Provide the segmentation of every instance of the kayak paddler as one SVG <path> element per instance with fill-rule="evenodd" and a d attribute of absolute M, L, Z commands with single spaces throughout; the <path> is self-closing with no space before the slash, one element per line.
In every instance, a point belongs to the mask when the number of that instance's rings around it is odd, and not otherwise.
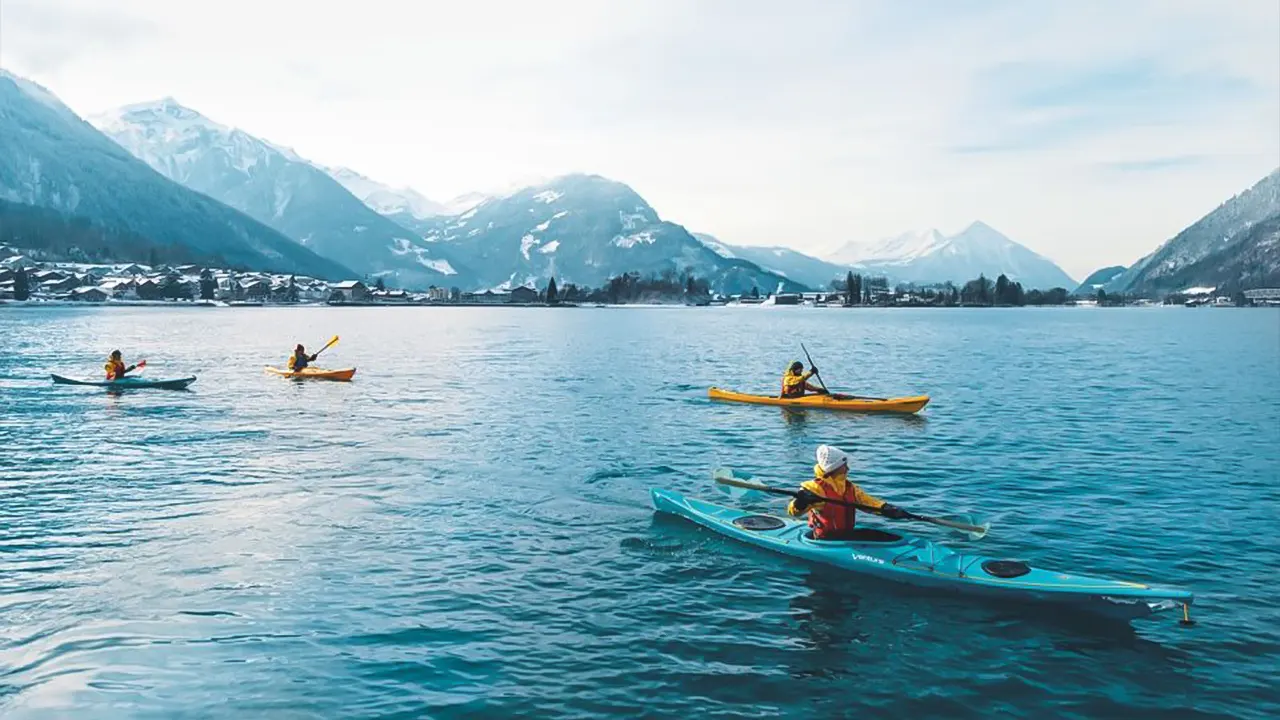
<path fill-rule="evenodd" d="M 824 499 L 835 499 L 876 509 L 879 515 L 892 519 L 903 519 L 908 516 L 905 511 L 865 492 L 848 478 L 848 458 L 845 452 L 833 446 L 820 445 L 816 452 L 815 479 L 802 483 L 800 490 L 788 507 L 788 512 L 792 517 L 808 513 L 808 521 L 814 539 L 825 540 L 838 540 L 848 535 L 855 529 L 856 509 L 848 506 L 824 502 Z"/>
<path fill-rule="evenodd" d="M 796 361 L 791 364 L 783 375 L 781 397 L 786 398 L 802 397 L 807 393 L 828 394 L 824 388 L 809 384 L 808 380 L 818 372 L 817 368 L 811 366 L 809 371 L 805 373 L 803 362 Z"/>
<path fill-rule="evenodd" d="M 315 361 L 317 354 L 308 355 L 305 350 L 303 344 L 298 344 L 288 362 L 288 370 L 295 372 L 299 372 L 306 368 L 311 362 Z"/>
<path fill-rule="evenodd" d="M 112 351 L 107 361 L 104 365 L 105 374 L 108 381 L 116 380 L 124 378 L 129 373 L 136 369 L 137 365 L 126 366 L 122 359 L 122 352 L 117 349 Z"/>

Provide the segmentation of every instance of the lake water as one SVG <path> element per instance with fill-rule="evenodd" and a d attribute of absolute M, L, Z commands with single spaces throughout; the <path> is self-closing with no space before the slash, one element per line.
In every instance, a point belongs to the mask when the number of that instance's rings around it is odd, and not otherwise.
<path fill-rule="evenodd" d="M 62 717 L 778 717 L 1280 717 L 1280 313 L 1263 309 L 824 310 L 797 308 L 626 309 L 340 308 L 303 309 L 19 308 L 0 307 L 0 715 L 10 718 Z M 984 512 L 995 527 L 975 548 L 1046 565 L 1194 589 L 1196 628 L 1180 628 L 1172 614 L 1128 626 L 924 592 L 829 571 L 741 545 L 650 509 L 648 489 L 657 485 L 720 501 L 709 472 L 724 464 L 782 483 L 806 479 L 818 443 L 846 447 L 864 488 L 913 510 Z M 709 403 L 707 385 L 771 392 L 804 339 L 830 384 L 873 395 L 929 393 L 934 400 L 920 418 L 864 416 Z M 97 377 L 106 352 L 118 346 L 151 377 L 199 374 L 190 392 L 138 391 L 120 395 L 49 383 L 48 372 Z M 300 340 L 315 348 L 334 333 L 343 339 L 318 365 L 359 368 L 354 383 L 296 383 L 263 374 Z"/>

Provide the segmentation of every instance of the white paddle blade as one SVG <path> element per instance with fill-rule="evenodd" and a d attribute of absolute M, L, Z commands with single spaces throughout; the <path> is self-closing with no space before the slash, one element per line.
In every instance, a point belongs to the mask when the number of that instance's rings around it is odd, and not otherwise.
<path fill-rule="evenodd" d="M 744 501 L 758 500 L 768 497 L 766 493 L 725 484 L 719 481 L 726 479 L 731 480 L 747 480 L 751 477 L 744 473 L 739 473 L 730 468 L 722 467 L 716 469 L 713 473 L 716 488 L 725 495 L 734 499 Z"/>

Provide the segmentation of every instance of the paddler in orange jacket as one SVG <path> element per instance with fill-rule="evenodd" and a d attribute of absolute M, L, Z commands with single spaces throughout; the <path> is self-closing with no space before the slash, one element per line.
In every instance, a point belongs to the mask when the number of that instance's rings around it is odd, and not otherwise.
<path fill-rule="evenodd" d="M 117 349 L 112 351 L 107 362 L 104 365 L 104 370 L 108 381 L 118 380 L 124 378 L 130 372 L 136 369 L 137 365 L 126 366 L 122 359 L 122 355 L 121 351 Z"/>
<path fill-rule="evenodd" d="M 848 479 L 848 457 L 841 449 L 822 444 L 816 451 L 815 479 L 803 483 L 800 490 L 788 507 L 788 513 L 792 516 L 807 514 L 813 538 L 821 540 L 838 540 L 852 532 L 855 526 L 856 508 L 823 501 L 827 499 L 840 500 L 873 509 L 876 513 L 891 519 L 904 519 L 908 514 L 901 509 L 867 493 Z"/>

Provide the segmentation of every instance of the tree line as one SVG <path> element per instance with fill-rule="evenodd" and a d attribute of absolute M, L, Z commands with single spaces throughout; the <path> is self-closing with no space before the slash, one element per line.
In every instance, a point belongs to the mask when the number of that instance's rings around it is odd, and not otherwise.
<path fill-rule="evenodd" d="M 712 294 L 709 281 L 687 273 L 679 274 L 669 269 L 660 273 L 644 275 L 638 272 L 625 273 L 613 277 L 603 286 L 596 288 L 585 287 L 572 283 L 558 285 L 554 277 L 550 278 L 546 287 L 539 294 L 539 298 L 548 304 L 571 303 L 629 304 L 649 302 L 670 302 L 674 301 L 695 302 L 709 300 Z"/>
<path fill-rule="evenodd" d="M 982 274 L 958 287 L 950 282 L 932 286 L 920 287 L 900 285 L 891 291 L 884 277 L 865 277 L 850 271 L 843 280 L 832 281 L 832 289 L 842 294 L 845 305 L 898 304 L 899 299 L 912 298 L 915 304 L 945 306 L 1018 306 L 1063 305 L 1070 301 L 1070 293 L 1063 288 L 1025 290 L 1021 284 L 1011 280 L 1004 274 L 1000 274 L 994 282 Z"/>

